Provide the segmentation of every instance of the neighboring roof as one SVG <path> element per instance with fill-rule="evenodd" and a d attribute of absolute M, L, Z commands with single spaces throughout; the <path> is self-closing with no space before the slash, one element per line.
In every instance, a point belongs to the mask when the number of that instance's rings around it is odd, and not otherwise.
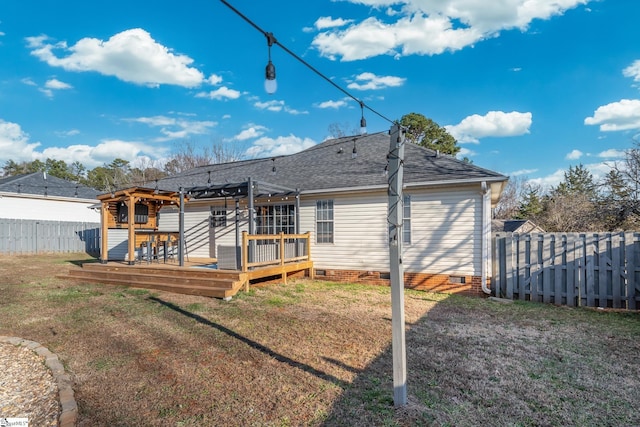
<path fill-rule="evenodd" d="M 492 232 L 505 232 L 524 233 L 539 232 L 543 233 L 545 231 L 530 220 L 507 220 L 493 219 L 492 222 Z"/>
<path fill-rule="evenodd" d="M 358 188 L 382 188 L 387 185 L 388 178 L 385 174 L 390 142 L 390 135 L 386 132 L 370 135 L 333 139 L 291 155 L 202 166 L 183 173 L 159 180 L 159 188 L 177 190 L 181 187 L 188 188 L 206 185 L 210 177 L 212 184 L 219 184 L 243 182 L 249 178 L 306 192 Z M 442 183 L 460 181 L 472 182 L 489 181 L 506 181 L 507 177 L 446 155 L 439 155 L 435 151 L 409 143 L 405 143 L 404 180 L 405 185 L 413 183 Z M 358 156 L 351 158 L 355 146 Z"/>
<path fill-rule="evenodd" d="M 99 192 L 95 189 L 40 172 L 34 173 L 0 178 L 0 192 L 45 196 L 90 199 L 96 199 Z"/>

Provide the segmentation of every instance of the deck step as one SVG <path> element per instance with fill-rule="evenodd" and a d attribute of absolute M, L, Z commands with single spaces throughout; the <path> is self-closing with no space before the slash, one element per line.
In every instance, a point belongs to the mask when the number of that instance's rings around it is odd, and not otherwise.
<path fill-rule="evenodd" d="M 133 281 L 128 278 L 114 278 L 96 277 L 95 275 L 91 277 L 75 274 L 64 276 L 67 279 L 78 280 L 109 285 L 117 285 L 129 287 L 140 288 L 155 290 L 159 290 L 177 293 L 220 298 L 227 298 L 236 294 L 238 289 L 241 287 L 241 283 L 236 283 L 235 286 L 227 287 L 220 287 L 208 285 L 180 284 L 159 283 L 156 281 L 149 281 L 139 280 Z"/>
<path fill-rule="evenodd" d="M 199 277 L 177 276 L 169 274 L 158 275 L 134 270 L 122 271 L 104 270 L 106 271 L 84 271 L 81 269 L 73 269 L 68 272 L 68 276 L 76 279 L 80 279 L 94 282 L 97 281 L 113 279 L 127 281 L 133 284 L 140 282 L 158 283 L 160 285 L 174 285 L 195 286 L 212 287 L 228 289 L 232 289 L 236 283 L 241 279 L 232 277 L 226 278 L 205 278 Z"/>

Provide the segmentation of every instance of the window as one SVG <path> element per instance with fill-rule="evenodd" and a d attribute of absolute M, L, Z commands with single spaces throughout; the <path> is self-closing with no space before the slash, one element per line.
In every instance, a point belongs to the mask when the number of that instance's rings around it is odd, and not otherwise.
<path fill-rule="evenodd" d="M 403 218 L 403 244 L 411 244 L 411 196 L 405 194 L 404 199 Z"/>
<path fill-rule="evenodd" d="M 281 233 L 288 234 L 295 234 L 295 205 L 272 205 L 270 206 L 261 206 L 256 208 L 256 234 L 277 234 Z"/>
<path fill-rule="evenodd" d="M 227 226 L 227 211 L 223 209 L 216 209 L 211 206 L 210 224 L 210 228 L 218 228 Z"/>
<path fill-rule="evenodd" d="M 137 203 L 134 208 L 134 224 L 144 224 L 148 223 L 149 209 L 148 205 Z M 118 223 L 128 223 L 128 206 L 122 201 L 118 206 Z"/>
<path fill-rule="evenodd" d="M 318 200 L 316 203 L 316 243 L 334 243 L 334 207 L 333 200 Z"/>

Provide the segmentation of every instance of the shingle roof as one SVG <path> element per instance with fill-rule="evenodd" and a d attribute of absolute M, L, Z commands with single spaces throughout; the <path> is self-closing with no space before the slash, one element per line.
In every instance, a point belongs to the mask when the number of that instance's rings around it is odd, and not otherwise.
<path fill-rule="evenodd" d="M 96 199 L 99 192 L 95 189 L 39 172 L 34 173 L 19 175 L 4 178 L 0 178 L 0 191 L 10 193 L 32 194 L 33 195 L 79 198 L 86 199 Z"/>
<path fill-rule="evenodd" d="M 212 183 L 242 182 L 250 178 L 300 190 L 303 192 L 312 191 L 385 186 L 388 179 L 384 172 L 386 167 L 390 138 L 387 132 L 355 137 L 347 137 L 329 140 L 303 151 L 291 155 L 204 166 L 158 181 L 162 189 L 175 190 L 206 184 L 210 175 Z M 467 163 L 446 155 L 438 155 L 435 151 L 407 142 L 405 146 L 404 177 L 405 184 L 462 181 L 504 181 L 507 177 L 498 173 Z M 354 144 L 357 151 L 357 157 L 352 158 Z M 275 166 L 276 173 L 271 172 Z"/>

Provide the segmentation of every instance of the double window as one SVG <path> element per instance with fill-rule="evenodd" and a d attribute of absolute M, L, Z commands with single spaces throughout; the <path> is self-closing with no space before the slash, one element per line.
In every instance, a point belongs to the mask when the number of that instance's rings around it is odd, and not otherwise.
<path fill-rule="evenodd" d="M 333 200 L 318 200 L 316 203 L 316 243 L 334 243 L 334 205 Z"/>
<path fill-rule="evenodd" d="M 216 209 L 212 207 L 211 209 L 210 222 L 210 228 L 221 228 L 227 226 L 227 211 L 223 209 Z"/>
<path fill-rule="evenodd" d="M 295 205 L 272 205 L 270 206 L 261 206 L 256 208 L 256 234 L 277 234 L 281 233 L 288 234 L 295 234 Z"/>
<path fill-rule="evenodd" d="M 149 206 L 141 203 L 136 203 L 134 209 L 134 224 L 145 224 L 148 222 L 149 214 Z M 118 206 L 118 223 L 128 223 L 128 206 L 122 201 Z"/>

